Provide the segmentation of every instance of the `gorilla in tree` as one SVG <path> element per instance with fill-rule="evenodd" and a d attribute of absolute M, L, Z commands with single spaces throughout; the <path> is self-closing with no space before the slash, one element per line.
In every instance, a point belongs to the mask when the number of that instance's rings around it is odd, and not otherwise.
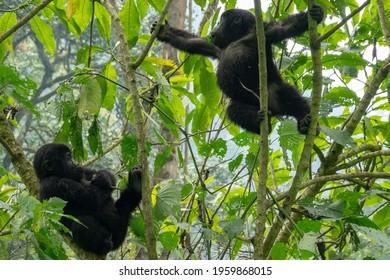
<path fill-rule="evenodd" d="M 78 221 L 62 217 L 61 222 L 71 231 L 75 242 L 84 249 L 102 255 L 118 248 L 124 241 L 132 211 L 137 207 L 141 199 L 141 179 L 142 171 L 140 167 L 135 167 L 129 172 L 128 183 L 127 187 L 115 202 L 111 195 L 116 182 L 114 175 L 109 170 L 94 170 L 82 167 L 74 162 L 70 149 L 64 144 L 51 143 L 43 146 L 36 152 L 33 163 L 36 174 L 41 184 L 38 195 L 40 201 L 54 197 L 61 198 L 67 202 L 63 213 L 75 217 Z"/>
<path fill-rule="evenodd" d="M 217 27 L 211 33 L 210 42 L 205 38 L 201 38 L 185 31 L 170 27 L 167 23 L 161 27 L 157 35 L 158 40 L 169 44 L 176 48 L 189 53 L 201 55 L 219 59 L 219 65 L 217 71 L 217 81 L 220 88 L 226 96 L 230 98 L 230 103 L 227 109 L 228 118 L 246 130 L 260 134 L 260 123 L 264 118 L 264 113 L 260 112 L 259 93 L 258 51 L 255 20 L 255 16 L 246 10 L 232 9 L 224 12 Z M 308 30 L 308 14 L 319 23 L 323 20 L 323 9 L 315 4 L 308 12 L 303 12 L 289 16 L 282 21 L 276 22 L 264 23 L 264 27 L 266 39 L 266 56 L 269 102 L 268 107 L 270 116 L 292 116 L 296 118 L 299 132 L 303 134 L 307 133 L 310 120 L 310 106 L 297 89 L 283 80 L 273 60 L 272 45 L 285 39 L 297 36 Z M 151 32 L 156 28 L 156 22 L 152 27 Z"/>

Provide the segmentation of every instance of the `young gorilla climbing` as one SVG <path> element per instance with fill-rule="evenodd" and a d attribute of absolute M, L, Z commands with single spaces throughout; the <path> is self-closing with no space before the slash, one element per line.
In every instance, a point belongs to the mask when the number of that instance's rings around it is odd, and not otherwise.
<path fill-rule="evenodd" d="M 64 144 L 51 143 L 43 146 L 36 152 L 33 163 L 36 174 L 41 184 L 38 196 L 40 201 L 54 197 L 59 197 L 67 202 L 63 213 L 78 218 L 79 222 L 66 218 L 61 218 L 62 223 L 71 230 L 74 240 L 80 247 L 98 254 L 105 254 L 118 248 L 124 241 L 132 211 L 137 207 L 141 199 L 141 181 L 142 169 L 135 166 L 129 173 L 127 188 L 122 192 L 118 200 L 114 201 L 111 195 L 116 181 L 114 176 L 109 170 L 101 170 L 97 171 L 79 166 L 73 161 L 70 149 Z"/>
<path fill-rule="evenodd" d="M 217 27 L 211 33 L 211 43 L 204 38 L 198 37 L 185 31 L 170 27 L 167 23 L 161 26 L 157 36 L 158 40 L 169 44 L 176 48 L 189 53 L 201 55 L 219 59 L 219 65 L 217 71 L 217 81 L 220 88 L 226 96 L 230 98 L 230 103 L 227 109 L 227 114 L 232 121 L 246 130 L 260 134 L 260 123 L 264 118 L 264 113 L 260 112 L 259 93 L 258 51 L 255 21 L 255 16 L 246 10 L 232 9 L 224 12 Z M 265 23 L 264 27 L 266 39 L 266 55 L 269 109 L 270 116 L 292 116 L 297 119 L 298 131 L 303 134 L 307 133 L 310 120 L 310 106 L 297 89 L 283 80 L 273 60 L 272 45 L 285 39 L 300 35 L 308 29 L 308 14 L 319 23 L 323 20 L 323 9 L 315 4 L 308 12 L 303 12 L 289 16 L 282 21 L 278 22 Z M 156 23 L 151 28 L 152 33 L 156 27 Z"/>

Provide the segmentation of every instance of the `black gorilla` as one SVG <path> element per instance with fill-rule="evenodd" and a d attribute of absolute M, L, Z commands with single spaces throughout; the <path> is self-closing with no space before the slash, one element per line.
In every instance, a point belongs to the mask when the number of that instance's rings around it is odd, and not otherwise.
<path fill-rule="evenodd" d="M 51 143 L 43 146 L 36 152 L 33 163 L 36 174 L 41 184 L 38 195 L 40 201 L 54 197 L 59 197 L 67 202 L 63 212 L 76 218 L 79 222 L 64 217 L 61 222 L 72 231 L 73 240 L 81 247 L 98 254 L 104 254 L 119 247 L 123 242 L 125 238 L 131 213 L 138 205 L 141 199 L 141 181 L 142 169 L 135 166 L 129 173 L 128 186 L 121 194 L 118 200 L 114 201 L 111 195 L 116 181 L 114 175 L 105 169 L 97 171 L 79 166 L 73 161 L 70 149 L 64 144 Z"/>
<path fill-rule="evenodd" d="M 232 121 L 245 129 L 260 134 L 260 123 L 264 118 L 264 114 L 260 112 L 259 95 L 259 85 L 258 52 L 255 21 L 255 16 L 246 10 L 232 9 L 224 12 L 217 27 L 211 33 L 211 44 L 207 39 L 198 37 L 185 31 L 173 28 L 166 24 L 161 27 L 157 36 L 158 40 L 169 44 L 176 48 L 189 53 L 202 55 L 219 59 L 219 65 L 217 71 L 217 81 L 220 88 L 231 100 L 226 112 Z M 303 134 L 307 133 L 310 117 L 310 106 L 297 89 L 284 81 L 273 61 L 272 45 L 285 39 L 300 35 L 308 29 L 308 14 L 319 23 L 323 20 L 323 9 L 315 4 L 308 13 L 304 12 L 289 16 L 281 22 L 264 23 L 266 42 L 266 53 L 268 81 L 269 105 L 270 117 L 286 115 L 296 117 L 298 124 L 298 131 Z M 151 31 L 155 30 L 156 24 L 153 24 Z"/>

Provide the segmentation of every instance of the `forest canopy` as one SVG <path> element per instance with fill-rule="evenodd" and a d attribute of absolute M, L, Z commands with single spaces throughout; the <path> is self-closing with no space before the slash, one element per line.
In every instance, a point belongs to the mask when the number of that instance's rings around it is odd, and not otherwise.
<path fill-rule="evenodd" d="M 39 182 L 32 166 L 33 154 L 44 144 L 56 142 L 68 145 L 77 161 L 87 167 L 112 170 L 118 178 L 114 198 L 126 187 L 128 171 L 136 165 L 142 166 L 142 203 L 131 220 L 125 241 L 119 249 L 109 253 L 105 259 L 172 259 L 176 260 L 257 259 L 289 260 L 294 259 L 390 259 L 390 251 L 390 1 L 376 0 L 307 0 L 246 1 L 234 0 L 36 0 L 5 0 L 0 2 L 0 156 L 0 259 L 91 259 L 102 258 L 78 247 L 71 239 L 69 232 L 60 222 L 66 202 L 56 197 L 40 202 L 37 197 Z M 314 3 L 324 8 L 325 18 L 321 24 L 309 20 L 309 31 L 299 36 L 276 44 L 273 48 L 274 60 L 284 79 L 296 87 L 311 104 L 311 119 L 314 123 L 307 135 L 299 134 L 295 119 L 286 117 L 272 118 L 270 134 L 258 135 L 242 130 L 226 117 L 227 100 L 216 83 L 217 60 L 176 50 L 156 40 L 159 27 L 167 21 L 170 26 L 188 31 L 202 37 L 209 37 L 224 10 L 236 8 L 247 9 L 257 16 L 257 23 L 279 21 L 294 13 L 307 11 Z M 319 136 L 315 132 L 317 119 L 320 126 Z M 262 28 L 257 28 L 257 36 L 261 36 Z M 154 21 L 157 29 L 150 32 Z"/>

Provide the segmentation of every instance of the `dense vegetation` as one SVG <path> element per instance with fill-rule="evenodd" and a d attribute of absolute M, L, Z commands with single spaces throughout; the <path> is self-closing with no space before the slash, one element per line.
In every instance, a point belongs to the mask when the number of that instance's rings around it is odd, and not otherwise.
<path fill-rule="evenodd" d="M 112 259 L 158 258 L 163 259 L 385 259 L 390 257 L 390 77 L 390 1 L 324 0 L 315 1 L 325 9 L 326 21 L 307 34 L 275 46 L 275 59 L 285 79 L 301 90 L 306 97 L 312 97 L 313 116 L 319 120 L 321 131 L 319 136 L 299 134 L 292 119 L 273 119 L 273 130 L 269 136 L 268 161 L 258 161 L 260 137 L 241 130 L 225 118 L 226 101 L 215 83 L 215 62 L 203 57 L 178 53 L 178 60 L 148 31 L 156 19 L 160 25 L 167 15 L 172 25 L 174 11 L 187 1 L 157 0 L 96 1 L 84 0 L 5 0 L 0 3 L 0 164 L 0 259 L 48 259 L 95 258 L 73 245 L 59 221 L 65 203 L 58 198 L 40 203 L 35 196 L 39 185 L 31 165 L 34 152 L 46 142 L 68 143 L 79 162 L 97 168 L 110 168 L 121 178 L 137 163 L 144 168 L 142 208 L 134 215 L 125 245 L 106 257 Z M 188 1 L 189 11 L 182 10 L 182 19 L 187 12 L 185 30 L 200 22 L 198 33 L 206 37 L 216 24 L 221 10 L 236 7 L 236 0 L 196 0 Z M 306 10 L 314 1 L 294 0 L 277 0 L 268 5 L 262 17 L 267 21 L 281 19 L 294 12 Z M 259 190 L 264 190 L 265 198 L 257 199 Z M 118 183 L 118 190 L 125 185 L 125 177 Z M 193 10 L 197 11 L 201 18 L 192 17 Z"/>

